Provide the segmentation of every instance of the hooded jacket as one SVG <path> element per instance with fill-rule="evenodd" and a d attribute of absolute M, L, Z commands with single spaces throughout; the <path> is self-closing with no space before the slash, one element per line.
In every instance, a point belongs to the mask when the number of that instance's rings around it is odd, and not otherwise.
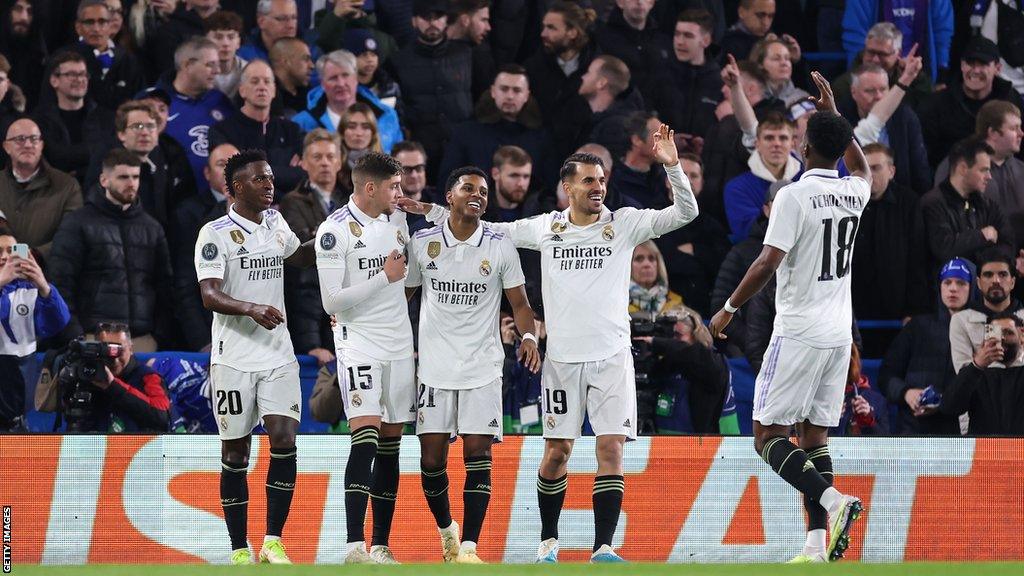
<path fill-rule="evenodd" d="M 382 149 L 386 152 L 390 152 L 392 146 L 404 139 L 397 112 L 391 107 L 383 103 L 368 87 L 360 85 L 357 89 L 356 100 L 372 107 L 378 124 L 378 128 Z M 331 132 L 335 132 L 336 128 L 331 120 L 327 110 L 328 103 L 322 86 L 318 85 L 309 91 L 307 97 L 307 109 L 292 117 L 291 121 L 297 124 L 304 132 L 308 132 L 318 127 L 324 128 Z"/>

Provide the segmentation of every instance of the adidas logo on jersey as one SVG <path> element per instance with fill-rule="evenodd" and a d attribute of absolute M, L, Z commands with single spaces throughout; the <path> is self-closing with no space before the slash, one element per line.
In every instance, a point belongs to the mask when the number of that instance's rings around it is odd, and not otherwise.
<path fill-rule="evenodd" d="M 437 267 L 434 261 L 431 261 L 426 267 L 427 270 L 437 270 Z"/>
<path fill-rule="evenodd" d="M 491 427 L 497 428 L 498 427 L 498 423 L 496 419 L 492 419 L 488 426 Z"/>
<path fill-rule="evenodd" d="M 552 237 L 552 241 L 557 242 L 561 242 L 563 241 L 559 234 L 554 234 Z"/>
<path fill-rule="evenodd" d="M 290 409 L 292 411 L 296 413 L 300 413 L 300 410 L 298 404 L 293 404 Z"/>
<path fill-rule="evenodd" d="M 365 248 L 365 244 L 360 240 L 357 240 L 356 244 L 354 245 L 354 249 Z"/>
<path fill-rule="evenodd" d="M 630 419 L 626 419 L 623 424 L 624 427 L 629 428 L 631 427 Z"/>
<path fill-rule="evenodd" d="M 237 255 L 247 255 L 248 253 L 248 251 L 243 246 L 241 247 L 240 247 L 237 253 Z"/>

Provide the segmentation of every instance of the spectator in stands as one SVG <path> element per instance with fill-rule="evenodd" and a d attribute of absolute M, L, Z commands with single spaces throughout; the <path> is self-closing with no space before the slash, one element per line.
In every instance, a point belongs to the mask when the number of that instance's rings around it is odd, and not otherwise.
<path fill-rule="evenodd" d="M 176 318 L 188 350 L 208 352 L 211 340 L 212 313 L 203 306 L 194 263 L 194 250 L 200 229 L 207 223 L 223 216 L 227 213 L 230 194 L 225 181 L 224 172 L 228 159 L 240 151 L 232 144 L 225 143 L 211 147 L 206 170 L 206 178 L 210 185 L 209 189 L 183 200 L 173 213 L 172 226 L 168 228 L 170 249 L 175 275 Z"/>
<path fill-rule="evenodd" d="M 879 387 L 890 403 L 898 407 L 903 434 L 959 434 L 959 426 L 956 419 L 937 413 L 937 407 L 921 405 L 922 393 L 931 386 L 941 394 L 954 376 L 950 350 L 950 321 L 952 316 L 966 307 L 970 297 L 972 279 L 971 264 L 965 260 L 957 258 L 946 263 L 939 275 L 940 289 L 940 303 L 937 312 L 913 316 L 889 347 L 879 373 Z"/>
<path fill-rule="evenodd" d="M 673 55 L 667 59 L 660 69 L 654 72 L 653 86 L 646 91 L 650 95 L 649 103 L 675 131 L 677 137 L 695 143 L 687 148 L 698 154 L 703 145 L 703 138 L 713 124 L 715 108 L 722 99 L 722 83 L 719 63 L 708 54 L 715 22 L 711 14 L 704 10 L 686 10 L 679 14 L 675 26 L 673 40 Z"/>
<path fill-rule="evenodd" d="M 392 146 L 403 139 L 396 110 L 386 105 L 369 90 L 358 85 L 357 64 L 356 57 L 346 50 L 338 50 L 327 54 L 317 60 L 316 69 L 322 84 L 309 91 L 307 108 L 291 119 L 307 132 L 317 127 L 323 127 L 330 131 L 337 131 L 342 114 L 357 100 L 371 106 L 376 117 L 381 137 L 381 148 L 388 152 Z"/>
<path fill-rule="evenodd" d="M 433 186 L 427 186 L 426 169 L 427 157 L 424 148 L 416 141 L 406 140 L 395 145 L 391 153 L 399 162 L 403 168 L 401 187 L 405 196 L 415 201 L 437 203 L 442 201 Z M 411 233 L 431 226 L 422 215 L 407 213 L 406 218 Z"/>
<path fill-rule="evenodd" d="M 904 72 L 908 63 L 908 58 L 902 58 L 903 34 L 897 26 L 890 22 L 878 22 L 869 29 L 864 40 L 864 49 L 854 58 L 850 71 L 862 65 L 878 65 L 888 73 L 889 85 L 905 91 L 904 103 L 916 111 L 922 102 L 932 94 L 933 88 L 931 74 L 918 74 L 909 82 L 905 82 Z M 830 82 L 837 102 L 850 97 L 852 75 L 849 70 Z M 913 58 L 921 58 L 916 51 Z"/>
<path fill-rule="evenodd" d="M 183 146 L 173 137 L 166 132 L 171 101 L 171 96 L 161 88 L 150 87 L 136 95 L 135 100 L 149 105 L 156 113 L 158 131 L 157 146 L 163 156 L 172 190 L 172 197 L 180 199 L 194 195 L 197 189 L 189 162 L 189 158 Z M 102 155 L 93 161 L 96 165 L 89 167 L 95 171 L 95 176 L 90 182 L 94 183 L 98 177 L 98 166 L 102 160 Z M 143 167 L 143 180 L 145 181 L 146 168 Z"/>
<path fill-rule="evenodd" d="M 303 144 L 302 167 L 307 176 L 299 186 L 285 195 L 281 203 L 281 212 L 290 227 L 303 243 L 314 238 L 318 227 L 330 214 L 344 206 L 352 190 L 341 186 L 337 178 L 343 159 L 340 137 L 318 127 L 306 135 Z M 320 294 L 319 279 L 315 268 L 286 270 L 286 304 L 288 311 L 288 327 L 296 350 L 316 357 L 321 365 L 334 362 L 334 347 L 330 321 L 316 296 Z"/>
<path fill-rule="evenodd" d="M 1024 162 L 1015 156 L 1021 149 L 1021 141 L 1024 134 L 1021 127 L 1021 110 L 1009 102 L 996 100 L 988 102 L 977 112 L 975 137 L 983 140 L 994 151 L 991 155 L 991 178 L 983 194 L 998 206 L 1012 226 L 1024 216 Z M 942 181 L 949 176 L 949 160 L 945 159 L 940 163 L 936 173 L 936 181 Z M 1015 234 L 1016 237 L 1024 238 L 1023 234 Z"/>
<path fill-rule="evenodd" d="M 653 240 L 648 240 L 636 246 L 633 253 L 631 274 L 629 312 L 634 313 L 661 314 L 672 308 L 682 305 L 683 298 L 669 288 L 667 269 L 660 250 Z"/>
<path fill-rule="evenodd" d="M 899 183 L 914 190 L 920 196 L 932 188 L 932 174 L 922 133 L 922 127 L 916 114 L 908 107 L 892 100 L 900 98 L 904 90 L 898 86 L 904 84 L 920 70 L 921 61 L 913 57 L 913 62 L 904 68 L 904 72 L 896 86 L 890 90 L 887 73 L 879 66 L 867 64 L 855 69 L 852 74 L 851 97 L 837 102 L 840 113 L 855 126 L 855 134 L 862 147 L 876 142 L 886 145 L 892 152 Z"/>
<path fill-rule="evenodd" d="M 993 150 L 983 141 L 976 139 L 967 139 L 957 144 L 950 153 L 949 162 L 951 168 L 949 177 L 922 198 L 920 204 L 928 247 L 927 272 L 931 276 L 946 262 L 955 257 L 963 257 L 976 262 L 981 250 L 994 245 L 1008 255 L 1016 253 L 1012 230 L 1002 209 L 996 204 L 994 199 L 983 194 L 991 178 L 990 167 Z"/>
<path fill-rule="evenodd" d="M 750 51 L 749 60 L 758 66 L 766 82 L 766 87 L 770 96 L 782 101 L 787 106 L 797 101 L 808 97 L 809 93 L 802 89 L 795 86 L 793 82 L 794 70 L 794 60 L 788 44 L 777 37 L 771 36 L 757 42 Z"/>
<path fill-rule="evenodd" d="M 272 108 L 274 113 L 290 118 L 305 110 L 309 104 L 308 96 L 311 89 L 311 81 L 315 68 L 309 47 L 302 41 L 296 38 L 281 38 L 271 48 L 269 54 L 269 62 L 273 68 L 275 84 L 277 88 Z"/>
<path fill-rule="evenodd" d="M 158 28 L 166 23 L 177 6 L 177 0 L 140 0 L 131 7 L 126 19 L 133 45 L 144 49 L 148 40 L 154 36 Z"/>
<path fill-rule="evenodd" d="M 515 145 L 507 145 L 499 148 L 494 152 L 491 163 L 490 174 L 493 182 L 486 212 L 482 219 L 493 222 L 510 222 L 552 210 L 554 205 L 546 206 L 551 202 L 543 202 L 538 192 L 530 192 L 533 172 L 533 159 L 527 151 Z"/>
<path fill-rule="evenodd" d="M 940 82 L 946 81 L 949 64 L 949 51 L 954 29 L 952 0 L 931 0 L 926 3 L 915 3 L 912 10 L 900 3 L 892 2 L 881 3 L 873 0 L 847 0 L 842 25 L 842 38 L 845 51 L 850 54 L 856 54 L 865 48 L 866 32 L 878 22 L 892 22 L 902 33 L 902 44 L 899 48 L 901 55 L 906 55 L 915 44 L 919 46 L 930 77 Z"/>
<path fill-rule="evenodd" d="M 486 39 L 491 30 L 490 17 L 490 0 L 453 0 L 449 3 L 447 37 L 450 41 L 466 45 L 472 52 L 472 97 L 475 102 L 489 89 L 498 71 L 490 43 Z"/>
<path fill-rule="evenodd" d="M 196 36 L 185 41 L 174 51 L 175 71 L 164 74 L 156 85 L 172 96 L 166 132 L 181 144 L 185 150 L 191 166 L 197 189 L 203 189 L 208 185 L 202 173 L 208 157 L 210 127 L 234 114 L 234 107 L 223 93 L 215 89 L 216 77 L 220 70 L 217 44 L 203 36 Z"/>
<path fill-rule="evenodd" d="M 138 360 L 134 353 L 137 348 L 138 337 L 134 337 L 129 326 L 121 322 L 99 322 L 95 334 L 98 341 L 119 345 L 119 354 L 93 384 L 98 391 L 94 396 L 88 423 L 84 425 L 84 431 L 117 433 L 122 432 L 143 432 L 158 433 L 168 431 L 170 420 L 170 402 L 163 379 L 151 368 Z"/>
<path fill-rule="evenodd" d="M 240 149 L 259 149 L 265 152 L 275 178 L 275 190 L 289 190 L 297 186 L 305 175 L 298 165 L 302 148 L 302 134 L 298 124 L 271 113 L 271 106 L 276 90 L 272 68 L 265 61 L 258 60 L 247 63 L 242 73 L 239 95 L 243 103 L 239 112 L 213 125 L 209 138 L 209 146 L 214 147 L 227 141 Z"/>
<path fill-rule="evenodd" d="M 0 129 L 8 125 L 23 114 L 25 107 L 24 97 L 19 88 L 11 83 L 9 79 L 8 74 L 11 68 L 10 64 L 4 56 L 0 53 Z M 7 157 L 2 153 L 0 153 L 0 164 L 6 164 Z"/>
<path fill-rule="evenodd" d="M 542 128 L 542 120 L 536 101 L 532 99 L 528 78 L 524 69 L 517 65 L 504 65 L 494 79 L 489 92 L 482 96 L 476 107 L 474 118 L 454 127 L 439 168 L 437 182 L 446 182 L 449 173 L 462 166 L 474 166 L 490 173 L 492 166 L 492 156 L 499 147 L 510 145 L 517 146 L 527 151 L 531 157 L 542 159 L 549 153 L 545 141 L 546 135 Z"/>
<path fill-rule="evenodd" d="M 645 101 L 651 101 L 653 94 L 650 79 L 669 61 L 671 40 L 668 35 L 660 30 L 651 13 L 655 0 L 618 0 L 608 16 L 607 21 L 599 26 L 595 34 L 595 40 L 602 53 L 616 57 L 625 63 L 631 73 L 633 82 L 642 91 Z"/>
<path fill-rule="evenodd" d="M 981 253 L 977 259 L 977 284 L 982 297 L 981 302 L 975 302 L 953 316 L 949 328 L 949 335 L 952 364 L 955 371 L 959 373 L 965 365 L 969 364 L 985 341 L 985 324 L 993 314 L 1004 313 L 1011 313 L 1024 318 L 1024 305 L 1012 296 L 1016 281 L 1016 273 L 1012 260 L 999 250 L 990 249 Z"/>
<path fill-rule="evenodd" d="M 367 103 L 357 102 L 350 106 L 342 116 L 339 125 L 339 133 L 341 137 L 341 146 L 342 162 L 341 171 L 338 176 L 338 183 L 346 192 L 346 196 L 353 191 L 352 171 L 357 161 L 370 152 L 382 152 L 380 133 L 371 107 Z"/>
<path fill-rule="evenodd" d="M 34 108 L 38 102 L 40 87 L 43 81 L 48 51 L 43 34 L 42 17 L 46 11 L 38 0 L 15 0 L 6 3 L 0 10 L 0 55 L 5 56 L 9 63 L 10 68 L 7 72 L 11 83 L 21 88 L 30 108 Z"/>
<path fill-rule="evenodd" d="M 789 181 L 778 181 L 771 184 L 765 196 L 761 213 L 751 226 L 747 237 L 734 245 L 729 251 L 718 270 L 711 295 L 710 310 L 718 310 L 739 284 L 746 272 L 762 250 L 772 205 L 775 195 Z M 740 308 L 725 331 L 727 338 L 726 345 L 738 347 L 729 354 L 738 354 L 744 349 L 746 341 L 746 319 L 749 303 Z"/>
<path fill-rule="evenodd" d="M 639 91 L 632 86 L 631 72 L 625 63 L 611 55 L 599 55 L 594 58 L 582 78 L 578 93 L 586 102 L 586 106 L 580 106 L 567 115 L 565 123 L 559 121 L 553 129 L 567 136 L 574 135 L 571 141 L 572 148 L 587 142 L 593 142 L 606 147 L 615 159 L 621 159 L 632 145 L 625 131 L 626 119 L 629 115 L 644 109 L 644 101 Z M 570 142 L 557 142 L 555 146 L 564 146 Z"/>
<path fill-rule="evenodd" d="M 110 12 L 104 0 L 83 0 L 78 6 L 75 27 L 79 40 L 70 47 L 81 54 L 86 60 L 91 80 L 88 95 L 90 99 L 111 110 L 128 100 L 145 85 L 145 74 L 140 64 L 134 55 L 121 46 L 115 45 L 111 38 L 109 23 L 111 18 Z"/>
<path fill-rule="evenodd" d="M 398 34 L 395 28 L 407 29 L 414 36 L 412 25 L 404 20 L 411 18 L 411 2 L 405 2 L 401 4 L 403 22 L 388 21 L 390 34 L 382 29 L 374 10 L 363 10 L 367 7 L 364 1 L 350 0 L 335 0 L 332 5 L 314 13 L 315 28 L 317 35 L 317 45 L 325 54 L 339 49 L 351 50 L 348 46 L 345 39 L 349 33 L 356 30 L 369 32 L 374 41 L 382 62 L 387 61 L 398 49 L 398 44 L 392 34 Z M 381 3 L 375 8 L 385 19 L 388 14 L 389 3 Z"/>
<path fill-rule="evenodd" d="M 629 114 L 623 121 L 622 130 L 629 144 L 623 156 L 618 157 L 614 163 L 611 176 L 607 176 L 608 180 L 605 204 L 612 210 L 625 206 L 631 206 L 641 208 L 660 208 L 668 205 L 666 194 L 665 173 L 661 165 L 656 162 L 653 155 L 653 135 L 662 123 L 652 112 L 639 111 Z"/>
<path fill-rule="evenodd" d="M 859 349 L 851 343 L 851 354 L 844 400 L 839 425 L 830 431 L 830 435 L 847 436 L 885 436 L 890 434 L 888 407 L 884 396 L 872 388 L 867 376 L 863 374 Z"/>
<path fill-rule="evenodd" d="M 724 33 L 721 43 L 721 51 L 723 62 L 726 55 L 731 55 L 738 61 L 747 59 L 756 43 L 768 35 L 772 27 L 776 14 L 776 0 L 740 0 L 737 11 L 738 21 Z M 800 60 L 800 48 L 795 39 L 788 35 L 783 35 L 782 39 L 790 46 L 794 62 Z"/>
<path fill-rule="evenodd" d="M 218 0 L 182 0 L 163 24 L 147 40 L 145 50 L 150 55 L 149 62 L 154 71 L 149 74 L 150 78 L 156 78 L 162 71 L 171 69 L 175 67 L 174 56 L 176 49 L 187 39 L 194 36 L 203 36 L 206 32 L 203 21 L 218 10 Z"/>
<path fill-rule="evenodd" d="M 202 20 L 204 35 L 217 46 L 219 69 L 214 82 L 215 88 L 232 100 L 236 95 L 241 78 L 242 70 L 247 61 L 237 55 L 241 42 L 241 37 L 244 31 L 244 25 L 240 16 L 234 12 L 226 11 L 217 11 Z M 270 55 L 273 61 L 273 48 Z"/>
<path fill-rule="evenodd" d="M 444 148 L 450 137 L 451 127 L 470 118 L 473 108 L 471 89 L 472 81 L 472 50 L 464 44 L 451 42 L 444 36 L 447 24 L 446 3 L 433 0 L 415 0 L 413 22 L 417 32 L 416 41 L 400 50 L 392 59 L 391 63 L 401 89 L 405 121 L 413 137 L 424 146 L 428 154 L 428 175 L 435 175 Z"/>
<path fill-rule="evenodd" d="M 968 434 L 973 436 L 986 435 L 1002 435 L 1019 436 L 1024 435 L 1024 363 L 1022 357 L 1021 335 L 1024 322 L 1019 315 L 1008 312 L 1002 312 L 990 316 L 987 320 L 1001 332 L 1001 338 L 988 338 L 973 355 L 973 360 L 965 364 L 953 381 L 949 383 L 943 395 L 940 408 L 943 413 L 952 416 L 966 412 L 969 419 Z"/>
<path fill-rule="evenodd" d="M 854 307 L 860 317 L 874 319 L 901 319 L 931 309 L 925 265 L 922 257 L 925 247 L 917 196 L 913 191 L 899 184 L 895 176 L 898 172 L 890 148 L 876 142 L 864 147 L 864 153 L 872 172 L 871 196 L 862 213 L 857 230 L 852 265 L 852 295 Z"/>
<path fill-rule="evenodd" d="M 82 194 L 78 182 L 69 175 L 50 166 L 43 158 L 44 143 L 40 129 L 33 120 L 24 118 L 11 123 L 4 136 L 3 148 L 11 159 L 10 165 L 0 173 L 0 210 L 5 216 L 13 235 L 39 252 L 44 258 L 49 255 L 52 241 L 63 217 L 82 206 Z"/>
<path fill-rule="evenodd" d="M 17 240 L 7 226 L 0 226 L 0 320 L 5 328 L 0 333 L 0 432 L 24 430 L 25 384 L 20 367 L 27 357 L 36 352 L 36 341 L 55 336 L 67 325 L 70 315 L 66 304 L 57 289 L 47 281 L 41 267 L 31 253 L 26 260 L 12 252 Z"/>
<path fill-rule="evenodd" d="M 598 50 L 588 33 L 596 18 L 596 14 L 573 3 L 562 0 L 557 0 L 549 5 L 543 17 L 540 38 L 542 49 L 535 52 L 524 63 L 531 85 L 544 88 L 535 94 L 546 126 L 551 126 L 560 119 L 570 115 L 579 105 L 578 93 L 583 74 L 587 72 Z M 568 156 L 559 148 L 555 153 L 558 158 Z"/>
<path fill-rule="evenodd" d="M 175 309 L 168 298 L 173 280 L 167 242 L 161 224 L 143 210 L 138 198 L 140 161 L 137 155 L 125 150 L 111 150 L 104 159 L 100 182 L 103 193 L 91 196 L 82 208 L 67 216 L 61 223 L 54 240 L 48 266 L 52 278 L 67 302 L 72 314 L 71 333 L 76 335 L 106 319 L 128 324 L 134 334 L 136 350 L 151 352 L 158 348 L 157 331 L 162 315 Z"/>
<path fill-rule="evenodd" d="M 947 155 L 953 143 L 969 136 L 975 131 L 977 111 L 986 103 L 993 100 L 1006 100 L 1021 109 L 1023 100 L 1011 83 L 997 76 L 1000 69 L 998 48 L 994 43 L 984 37 L 976 37 L 968 43 L 960 63 L 961 76 L 953 80 L 947 89 L 935 93 L 922 103 L 918 111 L 929 160 L 934 167 Z"/>
<path fill-rule="evenodd" d="M 668 272 L 669 285 L 680 294 L 689 307 L 699 312 L 711 310 L 709 298 L 714 280 L 730 247 L 726 228 L 706 214 L 699 214 L 696 218 L 685 226 L 667 233 L 655 240 L 663 255 Z M 703 167 L 699 156 L 688 153 L 680 154 L 681 167 L 688 177 L 693 194 L 699 199 L 703 189 Z M 671 195 L 670 186 L 666 186 L 666 197 Z"/>
<path fill-rule="evenodd" d="M 758 124 L 756 136 L 755 152 L 749 156 L 747 163 L 750 171 L 735 177 L 726 183 L 724 194 L 727 218 L 734 241 L 745 238 L 751 225 L 761 212 L 766 191 L 771 183 L 781 180 L 792 181 L 801 170 L 800 162 L 791 154 L 793 146 L 793 124 L 780 114 L 770 114 Z"/>
<path fill-rule="evenodd" d="M 356 28 L 346 32 L 344 40 L 345 49 L 356 55 L 357 65 L 357 75 L 360 88 L 368 91 L 378 98 L 383 104 L 397 110 L 400 102 L 401 90 L 382 64 L 380 57 L 380 47 L 370 31 Z"/>
<path fill-rule="evenodd" d="M 280 38 L 298 37 L 309 45 L 313 59 L 319 58 L 320 52 L 315 43 L 316 34 L 311 30 L 305 30 L 300 36 L 298 26 L 299 18 L 296 0 L 259 0 L 256 6 L 256 18 L 257 28 L 250 33 L 245 42 L 238 51 L 238 55 L 247 61 L 258 59 L 269 61 L 268 51 Z"/>
<path fill-rule="evenodd" d="M 49 66 L 49 84 L 53 89 L 56 99 L 42 102 L 34 111 L 33 115 L 41 130 L 46 143 L 45 154 L 49 162 L 56 168 L 70 174 L 80 181 L 84 181 L 95 148 L 105 140 L 114 120 L 113 112 L 86 98 L 90 79 L 85 59 L 78 52 L 64 51 L 55 55 Z"/>

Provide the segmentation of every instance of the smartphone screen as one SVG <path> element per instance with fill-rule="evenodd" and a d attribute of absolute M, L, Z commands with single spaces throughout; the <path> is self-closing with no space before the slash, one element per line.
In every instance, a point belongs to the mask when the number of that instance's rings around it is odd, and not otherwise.
<path fill-rule="evenodd" d="M 24 259 L 29 259 L 29 248 L 27 244 L 21 243 L 16 243 L 12 248 L 12 255 Z"/>

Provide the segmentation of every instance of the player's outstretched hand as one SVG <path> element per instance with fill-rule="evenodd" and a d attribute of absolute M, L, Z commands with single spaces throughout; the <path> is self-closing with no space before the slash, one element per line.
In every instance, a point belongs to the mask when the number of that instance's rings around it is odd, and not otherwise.
<path fill-rule="evenodd" d="M 673 166 L 677 164 L 679 160 L 678 152 L 675 144 L 674 131 L 669 129 L 668 125 L 662 124 L 657 131 L 654 132 L 653 137 L 654 142 L 652 150 L 655 160 L 667 166 Z"/>
<path fill-rule="evenodd" d="M 389 284 L 398 281 L 405 277 L 406 265 L 406 257 L 397 250 L 393 250 L 388 256 L 382 271 L 386 274 Z"/>
<path fill-rule="evenodd" d="M 404 196 L 398 199 L 398 207 L 405 212 L 420 215 L 426 215 L 432 207 L 432 204 L 424 202 L 420 202 Z"/>
<path fill-rule="evenodd" d="M 832 89 L 829 83 L 820 72 L 816 71 L 811 73 L 812 79 L 816 85 L 819 91 L 819 98 L 812 98 L 815 102 L 818 111 L 830 112 L 838 114 Z"/>
<path fill-rule="evenodd" d="M 253 304 L 249 309 L 248 316 L 258 323 L 261 326 L 269 330 L 273 330 L 278 325 L 284 322 L 285 318 L 283 314 L 273 306 L 257 304 Z"/>
<path fill-rule="evenodd" d="M 541 356 L 535 341 L 528 339 L 524 339 L 520 344 L 517 357 L 520 363 L 522 363 L 530 372 L 535 374 L 539 372 L 541 368 Z"/>
<path fill-rule="evenodd" d="M 723 309 L 714 315 L 710 322 L 708 329 L 713 337 L 719 339 L 727 339 L 727 336 L 723 333 L 724 329 L 728 326 L 734 315 Z"/>

